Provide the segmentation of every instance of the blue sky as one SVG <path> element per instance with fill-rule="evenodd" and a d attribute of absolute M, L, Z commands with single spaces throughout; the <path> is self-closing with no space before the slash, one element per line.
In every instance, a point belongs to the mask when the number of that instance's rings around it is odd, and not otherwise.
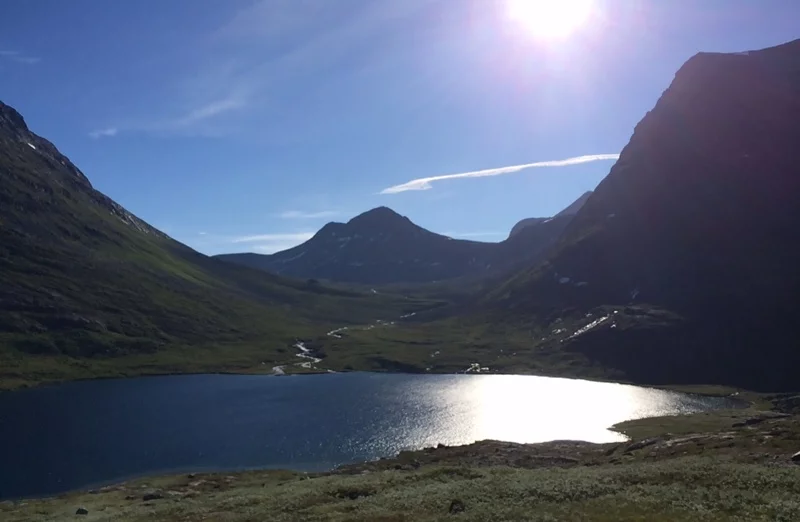
<path fill-rule="evenodd" d="M 32 130 L 51 140 L 85 172 L 95 186 L 147 221 L 206 254 L 240 251 L 269 252 L 298 244 L 329 220 L 342 221 L 376 206 L 387 205 L 432 231 L 487 241 L 502 239 L 519 218 L 552 215 L 606 176 L 613 159 L 520 170 L 505 167 L 621 152 L 638 120 L 650 109 L 682 63 L 698 51 L 744 51 L 799 38 L 800 2 L 785 0 L 595 0 L 590 20 L 567 39 L 542 40 L 508 16 L 507 0 L 147 0 L 132 2 L 93 0 L 4 0 L 0 28 L 0 99 L 21 111 Z M 386 190 L 423 178 L 486 170 L 498 175 L 411 183 L 412 190 Z"/>

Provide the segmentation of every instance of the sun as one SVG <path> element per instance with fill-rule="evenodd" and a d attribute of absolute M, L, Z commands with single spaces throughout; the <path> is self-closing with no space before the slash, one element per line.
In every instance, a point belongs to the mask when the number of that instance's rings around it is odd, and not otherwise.
<path fill-rule="evenodd" d="M 548 40 L 555 40 L 567 38 L 587 22 L 592 13 L 594 0 L 506 0 L 509 17 L 526 28 L 535 37 Z"/>

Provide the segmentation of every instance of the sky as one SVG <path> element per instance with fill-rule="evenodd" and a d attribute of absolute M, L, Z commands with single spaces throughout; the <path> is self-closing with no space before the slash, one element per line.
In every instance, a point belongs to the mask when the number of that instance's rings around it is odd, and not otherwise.
<path fill-rule="evenodd" d="M 50 140 L 86 174 L 95 186 L 138 216 L 181 241 L 207 254 L 247 251 L 269 253 L 299 244 L 329 221 L 345 221 L 373 207 L 387 206 L 434 232 L 482 241 L 501 241 L 520 218 L 551 216 L 603 180 L 639 121 L 668 86 L 679 66 L 698 51 L 735 52 L 762 48 L 800 38 L 800 1 L 784 0 L 593 0 L 583 24 L 567 36 L 545 37 L 510 11 L 515 0 L 143 0 L 136 2 L 93 0 L 4 0 L 0 26 L 0 99 L 20 111 L 33 131 Z"/>

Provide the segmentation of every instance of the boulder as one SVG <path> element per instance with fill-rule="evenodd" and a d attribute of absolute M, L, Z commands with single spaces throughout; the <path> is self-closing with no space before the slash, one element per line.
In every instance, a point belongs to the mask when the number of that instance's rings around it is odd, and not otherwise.
<path fill-rule="evenodd" d="M 89 513 L 87 509 L 83 507 L 79 507 L 76 511 L 76 515 L 88 515 L 88 513 Z"/>
<path fill-rule="evenodd" d="M 464 503 L 460 500 L 455 499 L 451 503 L 449 509 L 449 514 L 457 514 L 465 511 L 466 508 Z"/>
<path fill-rule="evenodd" d="M 657 443 L 663 442 L 664 439 L 660 437 L 656 437 L 647 439 L 635 442 L 629 445 L 624 451 L 624 453 L 628 453 L 634 451 L 639 450 Z"/>

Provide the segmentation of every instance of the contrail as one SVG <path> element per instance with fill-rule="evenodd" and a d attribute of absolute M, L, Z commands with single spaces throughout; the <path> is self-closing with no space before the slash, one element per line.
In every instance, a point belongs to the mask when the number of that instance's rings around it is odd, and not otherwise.
<path fill-rule="evenodd" d="M 442 175 L 424 178 L 415 179 L 405 183 L 387 188 L 381 191 L 380 194 L 394 194 L 407 191 L 416 190 L 428 190 L 432 188 L 431 183 L 446 180 L 468 178 L 495 176 L 512 173 L 531 168 L 561 167 L 597 161 L 616 160 L 619 158 L 619 154 L 599 154 L 597 155 L 587 155 L 558 160 L 545 161 L 526 164 L 453 174 Z"/>

